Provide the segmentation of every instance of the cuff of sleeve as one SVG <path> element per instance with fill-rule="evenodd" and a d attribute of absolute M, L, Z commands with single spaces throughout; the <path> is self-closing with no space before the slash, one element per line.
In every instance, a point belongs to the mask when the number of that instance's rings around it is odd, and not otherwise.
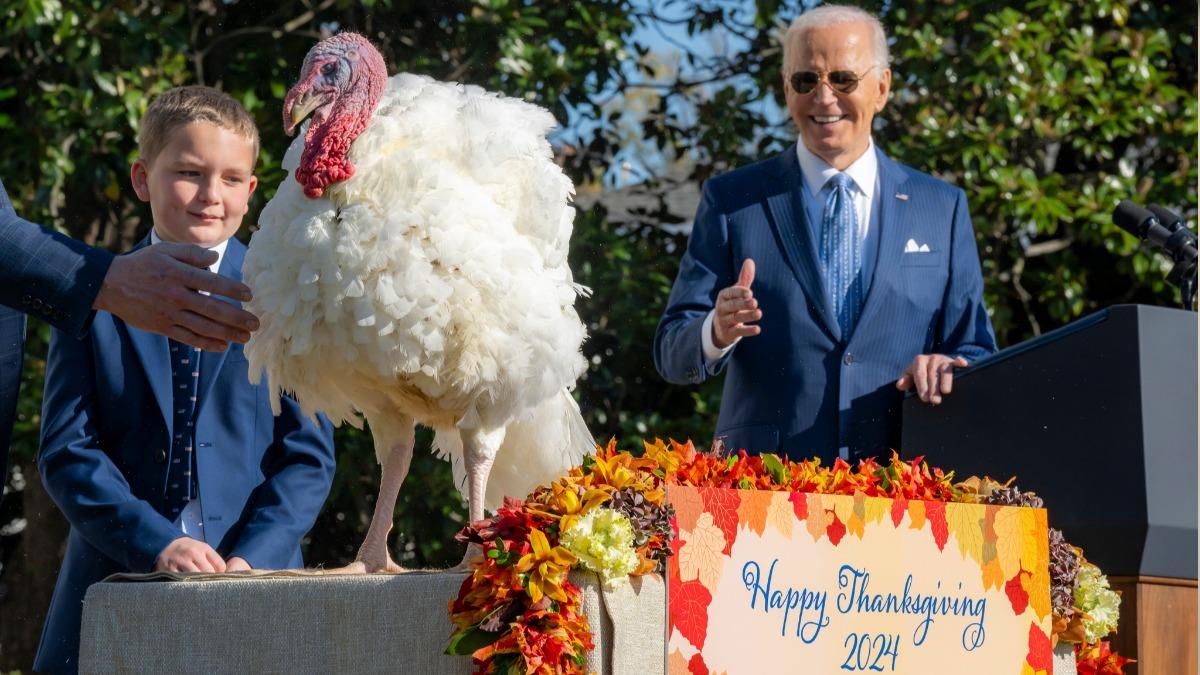
<path fill-rule="evenodd" d="M 224 557 L 228 559 L 235 557 L 243 558 L 253 569 L 265 569 L 269 560 L 278 559 L 284 554 L 280 551 L 272 550 L 272 547 L 255 541 L 240 541 L 234 545 Z"/>
<path fill-rule="evenodd" d="M 82 338 L 87 334 L 95 314 L 94 304 L 114 257 L 111 253 L 97 249 L 91 249 L 85 253 L 82 264 L 77 268 L 75 275 L 76 284 L 75 293 L 71 295 L 74 307 L 70 307 L 67 312 L 70 321 L 62 328 L 76 338 Z"/>
<path fill-rule="evenodd" d="M 134 542 L 132 546 L 128 551 L 128 558 L 126 562 L 130 570 L 136 573 L 148 573 L 153 571 L 159 556 L 166 547 L 176 540 L 187 536 L 163 518 L 161 522 L 157 522 L 147 528 L 146 532 L 139 536 L 140 541 Z"/>
<path fill-rule="evenodd" d="M 723 349 L 716 347 L 713 341 L 712 334 L 712 326 L 715 319 L 715 310 L 710 310 L 705 319 L 701 329 L 701 338 L 703 354 L 706 366 L 711 366 L 718 361 L 725 357 L 737 345 L 741 338 L 737 338 L 729 345 Z"/>

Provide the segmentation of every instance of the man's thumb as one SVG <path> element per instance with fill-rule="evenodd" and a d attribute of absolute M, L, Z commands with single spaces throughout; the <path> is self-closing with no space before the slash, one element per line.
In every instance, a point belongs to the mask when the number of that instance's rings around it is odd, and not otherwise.
<path fill-rule="evenodd" d="M 180 261 L 198 268 L 206 269 L 217 261 L 218 257 L 216 252 L 193 245 L 168 242 L 160 242 L 153 247 Z"/>
<path fill-rule="evenodd" d="M 755 262 L 751 259 L 747 258 L 743 263 L 739 276 L 737 285 L 743 287 L 749 288 L 753 281 L 755 274 Z"/>

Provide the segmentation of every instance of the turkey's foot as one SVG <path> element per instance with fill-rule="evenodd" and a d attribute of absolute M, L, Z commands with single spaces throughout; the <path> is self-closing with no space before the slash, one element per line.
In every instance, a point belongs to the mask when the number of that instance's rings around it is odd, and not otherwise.
<path fill-rule="evenodd" d="M 388 536 L 392 527 L 392 520 L 398 493 L 409 470 L 412 456 L 411 423 L 405 427 L 407 435 L 394 444 L 383 466 L 380 489 L 366 537 L 354 562 L 344 567 L 329 571 L 330 574 L 399 573 L 406 571 L 391 559 L 387 545 Z"/>

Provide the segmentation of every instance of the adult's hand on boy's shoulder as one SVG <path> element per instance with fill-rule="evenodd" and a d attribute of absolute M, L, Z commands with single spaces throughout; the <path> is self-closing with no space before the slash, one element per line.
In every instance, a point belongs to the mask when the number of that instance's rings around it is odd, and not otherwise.
<path fill-rule="evenodd" d="M 175 572 L 191 572 L 218 573 L 226 571 L 226 563 L 216 551 L 206 543 L 189 537 L 184 536 L 174 540 L 161 552 L 156 560 L 154 571 Z"/>
<path fill-rule="evenodd" d="M 94 308 L 110 312 L 134 327 L 163 335 L 207 351 L 223 351 L 230 341 L 245 343 L 258 327 L 258 320 L 254 315 L 220 299 L 195 292 L 202 291 L 243 301 L 251 299 L 250 288 L 239 282 L 210 272 L 205 269 L 216 261 L 216 253 L 192 245 L 161 242 L 113 260 L 94 303 Z"/>

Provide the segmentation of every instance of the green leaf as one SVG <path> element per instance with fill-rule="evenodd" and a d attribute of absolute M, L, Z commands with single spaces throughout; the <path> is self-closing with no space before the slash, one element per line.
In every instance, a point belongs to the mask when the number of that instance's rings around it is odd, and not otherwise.
<path fill-rule="evenodd" d="M 492 644 L 499 640 L 508 631 L 487 632 L 476 626 L 464 630 L 460 630 L 453 635 L 444 653 L 448 655 L 469 656 L 479 649 Z"/>
<path fill-rule="evenodd" d="M 764 454 L 762 457 L 764 467 L 778 484 L 785 484 L 788 480 L 787 470 L 776 454 Z"/>

